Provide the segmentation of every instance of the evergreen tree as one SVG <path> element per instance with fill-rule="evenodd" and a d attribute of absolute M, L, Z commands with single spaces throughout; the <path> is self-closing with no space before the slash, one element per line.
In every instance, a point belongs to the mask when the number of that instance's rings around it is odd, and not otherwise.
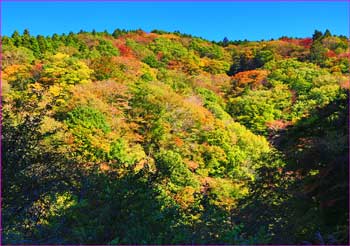
<path fill-rule="evenodd" d="M 332 36 L 331 32 L 327 29 L 324 34 L 323 37 L 323 38 L 330 37 Z"/>
<path fill-rule="evenodd" d="M 17 30 L 15 31 L 14 32 L 11 37 L 13 41 L 13 43 L 16 47 L 20 47 L 18 46 L 22 45 L 22 39 L 18 31 Z"/>
<path fill-rule="evenodd" d="M 323 36 L 322 32 L 318 30 L 315 30 L 313 36 L 312 37 L 313 41 L 315 41 L 320 40 Z"/>

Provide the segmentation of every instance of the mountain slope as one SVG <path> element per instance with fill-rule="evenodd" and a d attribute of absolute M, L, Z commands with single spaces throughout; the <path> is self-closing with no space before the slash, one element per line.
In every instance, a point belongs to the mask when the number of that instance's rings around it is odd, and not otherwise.
<path fill-rule="evenodd" d="M 253 229 L 244 210 L 253 203 L 256 209 L 264 208 L 254 194 L 260 190 L 258 186 L 269 187 L 271 181 L 261 170 L 267 169 L 279 172 L 275 185 L 289 177 L 290 165 L 304 165 L 305 161 L 296 154 L 275 147 L 278 136 L 288 126 L 296 126 L 294 135 L 298 137 L 298 126 L 317 109 L 348 98 L 348 47 L 346 38 L 326 35 L 312 39 L 294 39 L 282 38 L 276 41 L 215 43 L 180 33 L 126 31 L 117 29 L 113 34 L 80 32 L 75 34 L 32 37 L 27 30 L 21 36 L 16 32 L 10 37 L 3 37 L 2 87 L 3 113 L 3 193 L 4 243 L 19 243 L 142 244 L 225 243 L 238 244 L 278 242 L 287 229 L 277 227 L 279 212 L 269 214 L 269 223 L 262 216 Z M 303 240 L 310 240 L 321 227 L 339 243 L 349 240 L 342 234 L 346 221 L 328 225 L 327 219 L 312 218 L 312 229 L 305 231 L 309 224 L 293 228 L 292 235 L 281 243 L 297 243 Z M 277 192 L 267 201 L 273 204 L 298 197 L 298 190 L 282 186 L 288 197 L 279 197 Z M 347 133 L 316 122 L 309 127 L 338 132 L 344 139 Z M 301 212 L 299 204 L 288 204 L 287 210 Z M 301 141 L 292 139 L 286 150 L 294 148 Z M 322 201 L 308 201 L 308 205 L 315 209 Z M 309 185 L 308 177 L 301 176 L 306 181 L 302 185 Z M 286 224 L 294 222 L 286 218 Z M 331 152 L 335 157 L 340 153 Z M 314 178 L 311 183 L 319 182 Z"/>

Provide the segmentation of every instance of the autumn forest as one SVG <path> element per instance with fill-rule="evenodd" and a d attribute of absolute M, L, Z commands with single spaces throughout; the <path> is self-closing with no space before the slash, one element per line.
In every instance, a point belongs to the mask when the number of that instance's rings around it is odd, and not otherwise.
<path fill-rule="evenodd" d="M 304 38 L 282 37 L 278 39 L 255 41 L 225 39 L 216 42 L 178 32 L 131 30 L 116 29 L 113 33 L 97 31 L 34 36 L 27 30 L 2 37 L 2 236 L 3 244 L 248 244 L 349 244 L 349 220 L 349 158 L 349 38 L 333 34 L 329 30 L 317 31 Z"/>

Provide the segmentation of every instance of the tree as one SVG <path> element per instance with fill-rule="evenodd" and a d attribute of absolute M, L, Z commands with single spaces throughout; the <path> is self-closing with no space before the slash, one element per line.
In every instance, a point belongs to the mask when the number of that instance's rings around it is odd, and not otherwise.
<path fill-rule="evenodd" d="M 267 50 L 261 49 L 263 50 L 260 50 L 255 54 L 254 59 L 255 66 L 258 68 L 263 66 L 266 63 L 274 59 L 274 54 L 271 50 Z"/>
<path fill-rule="evenodd" d="M 22 39 L 22 43 L 21 45 L 25 47 L 30 49 L 32 45 L 31 42 L 31 36 L 28 29 L 25 29 L 23 32 Z"/>
<path fill-rule="evenodd" d="M 55 103 L 55 99 L 49 101 L 45 104 L 40 100 L 43 96 L 44 91 L 34 90 L 28 88 L 21 91 L 21 100 L 22 104 L 18 104 L 9 97 L 7 97 L 5 102 L 6 106 L 3 111 L 2 132 L 2 170 L 4 176 L 2 180 L 3 190 L 2 197 L 2 215 L 4 218 L 3 229 L 4 227 L 3 242 L 11 244 L 31 243 L 35 243 L 37 237 L 45 240 L 46 235 L 40 235 L 42 232 L 40 225 L 49 209 L 45 198 L 52 196 L 63 191 L 70 190 L 76 192 L 79 188 L 79 181 L 81 173 L 77 164 L 72 158 L 69 159 L 63 154 L 69 150 L 61 152 L 62 148 L 61 144 L 55 145 L 45 146 L 45 141 L 56 133 L 63 130 L 51 125 L 51 129 L 43 134 L 42 129 L 45 118 L 50 116 L 50 111 Z M 18 119 L 16 124 L 14 118 Z M 11 104 L 11 110 L 8 109 Z"/>
<path fill-rule="evenodd" d="M 11 37 L 13 40 L 14 45 L 18 47 L 19 46 L 22 44 L 22 40 L 21 36 L 20 36 L 18 31 L 16 30 L 11 36 Z"/>
<path fill-rule="evenodd" d="M 28 64 L 32 62 L 35 58 L 32 51 L 31 50 L 24 47 L 18 47 L 10 48 L 6 45 L 2 45 L 2 56 L 3 60 L 2 63 L 3 69 L 9 66 L 17 64 Z"/>
<path fill-rule="evenodd" d="M 222 45 L 225 47 L 227 47 L 229 43 L 229 39 L 226 37 L 225 36 L 222 42 Z"/>
<path fill-rule="evenodd" d="M 315 30 L 313 36 L 312 37 L 313 41 L 318 41 L 323 37 L 323 33 L 321 31 L 317 30 Z"/>
<path fill-rule="evenodd" d="M 324 65 L 327 58 L 326 54 L 327 50 L 326 49 L 319 40 L 315 40 L 317 41 L 314 41 L 310 49 L 310 58 L 311 62 L 313 62 L 319 65 Z"/>
<path fill-rule="evenodd" d="M 52 52 L 53 50 L 52 45 L 51 47 L 51 43 L 48 39 L 41 35 L 38 35 L 36 38 L 38 45 L 40 49 L 40 53 L 42 54 L 46 54 L 48 52 Z"/>
<path fill-rule="evenodd" d="M 331 37 L 332 36 L 331 32 L 327 29 L 323 35 L 323 38 Z"/>
<path fill-rule="evenodd" d="M 114 38 L 118 38 L 122 35 L 126 33 L 126 31 L 124 30 L 122 30 L 118 28 L 119 29 L 115 29 L 112 34 L 112 35 Z"/>
<path fill-rule="evenodd" d="M 233 91 L 235 95 L 237 95 L 241 94 L 244 90 L 251 89 L 256 89 L 260 87 L 261 88 L 268 85 L 267 79 L 268 71 L 264 70 L 251 70 L 247 71 L 241 72 L 235 74 L 232 78 L 232 91 Z"/>
<path fill-rule="evenodd" d="M 68 85 L 72 85 L 82 83 L 86 83 L 90 82 L 90 75 L 92 72 L 92 70 L 88 68 L 86 64 L 79 60 L 75 58 L 70 57 L 65 54 L 59 53 L 52 56 L 44 63 L 43 71 L 41 77 L 42 83 L 61 85 L 67 86 Z"/>

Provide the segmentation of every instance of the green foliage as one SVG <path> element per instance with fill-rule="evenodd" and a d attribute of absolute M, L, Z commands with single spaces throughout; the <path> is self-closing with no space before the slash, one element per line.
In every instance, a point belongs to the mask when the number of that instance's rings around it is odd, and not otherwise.
<path fill-rule="evenodd" d="M 191 81 L 189 77 L 186 73 L 178 71 L 167 70 L 167 69 L 162 68 L 158 70 L 157 78 L 158 80 L 168 85 L 176 92 L 182 94 L 189 94 L 191 91 Z"/>
<path fill-rule="evenodd" d="M 188 56 L 188 50 L 179 42 L 172 40 L 159 37 L 161 38 L 156 38 L 153 43 L 150 44 L 150 49 L 157 54 L 161 52 L 162 56 L 161 61 L 167 63 L 172 60 L 181 60 L 185 57 Z"/>
<path fill-rule="evenodd" d="M 110 78 L 114 78 L 122 76 L 123 74 L 121 67 L 113 61 L 113 58 L 108 56 L 101 56 L 103 57 L 98 57 L 92 60 L 90 67 L 94 70 L 93 75 L 97 80 L 105 80 Z"/>
<path fill-rule="evenodd" d="M 204 106 L 207 108 L 219 119 L 226 121 L 231 119 L 230 115 L 224 110 L 226 106 L 222 98 L 217 95 L 212 91 L 204 88 L 199 88 L 195 91 L 200 94 L 204 101 Z"/>
<path fill-rule="evenodd" d="M 134 40 L 130 39 L 127 39 L 126 41 L 126 45 L 132 49 L 138 58 L 142 59 L 148 56 L 151 56 L 155 54 L 147 47 L 139 43 Z"/>
<path fill-rule="evenodd" d="M 199 53 L 200 57 L 206 57 L 214 59 L 222 59 L 223 57 L 223 50 L 220 46 L 213 44 L 209 44 L 203 40 L 199 39 L 192 39 L 191 44 L 190 42 L 189 48 L 194 50 Z"/>
<path fill-rule="evenodd" d="M 203 70 L 212 74 L 222 74 L 226 73 L 229 69 L 230 67 L 229 63 L 225 62 L 226 61 L 208 60 L 204 66 L 203 65 Z"/>
<path fill-rule="evenodd" d="M 96 46 L 96 49 L 102 57 L 114 56 L 118 56 L 119 54 L 119 50 L 113 46 L 111 42 L 104 40 L 100 40 L 98 46 Z"/>
<path fill-rule="evenodd" d="M 142 73 L 141 78 L 142 80 L 148 82 L 154 80 L 153 76 L 151 74 L 147 72 L 143 74 Z"/>
<path fill-rule="evenodd" d="M 272 51 L 270 50 L 259 50 L 255 55 L 254 59 L 257 67 L 261 67 L 266 63 L 274 59 L 274 55 Z"/>
<path fill-rule="evenodd" d="M 315 64 L 299 62 L 294 59 L 287 59 L 277 62 L 271 62 L 265 65 L 265 68 L 271 71 L 270 75 L 267 77 L 273 81 L 279 81 L 289 85 L 291 89 L 296 90 L 300 94 L 305 93 L 312 88 L 312 81 L 318 77 L 329 74 L 326 70 L 318 68 Z"/>
<path fill-rule="evenodd" d="M 112 35 L 114 38 L 118 38 L 118 37 L 122 36 L 122 35 L 127 33 L 127 31 L 123 29 L 124 30 L 119 29 L 115 29 L 112 34 Z"/>
<path fill-rule="evenodd" d="M 172 188 L 176 190 L 176 187 L 172 187 L 171 183 L 177 186 L 180 187 L 193 186 L 197 185 L 192 174 L 185 165 L 182 160 L 181 155 L 170 150 L 160 150 L 155 156 L 156 165 L 158 169 L 162 176 L 170 178 L 170 183 L 167 184 Z"/>
<path fill-rule="evenodd" d="M 318 41 L 314 41 L 310 50 L 310 61 L 315 63 L 319 65 L 323 65 L 325 64 L 326 56 L 326 50 L 321 43 L 317 40 Z"/>
<path fill-rule="evenodd" d="M 89 160 L 103 160 L 107 158 L 108 152 L 107 148 L 108 143 L 100 143 L 100 142 L 104 136 L 112 130 L 106 121 L 105 116 L 99 111 L 95 109 L 90 107 L 83 106 L 76 108 L 67 114 L 67 118 L 65 122 L 71 130 L 75 138 L 74 140 L 76 145 L 79 150 L 78 154 Z"/>
<path fill-rule="evenodd" d="M 107 133 L 111 131 L 110 127 L 107 123 L 105 117 L 102 113 L 95 109 L 88 107 L 80 107 L 76 108 L 67 114 L 67 121 L 66 121 L 69 126 L 81 125 L 83 127 L 89 129 L 99 129 L 103 131 L 105 133 Z"/>
<path fill-rule="evenodd" d="M 237 120 L 250 129 L 258 133 L 262 134 L 266 134 L 267 124 L 269 122 L 271 122 L 277 119 L 283 119 L 288 120 L 289 115 L 285 113 L 291 106 L 291 95 L 287 87 L 283 85 L 279 85 L 271 90 L 259 90 L 253 91 L 249 90 L 243 95 L 239 97 L 234 98 L 229 101 L 228 107 L 228 111 L 233 118 Z"/>
<path fill-rule="evenodd" d="M 156 58 L 154 55 L 151 55 L 146 57 L 141 61 L 143 62 L 150 66 L 150 67 L 155 68 L 160 68 L 162 65 Z"/>
<path fill-rule="evenodd" d="M 18 64 L 29 64 L 34 61 L 35 58 L 33 53 L 30 49 L 23 47 L 15 47 L 7 45 L 3 45 L 2 48 L 2 54 L 3 60 L 2 65 L 4 69 L 8 66 Z"/>
<path fill-rule="evenodd" d="M 145 154 L 141 146 L 140 145 L 136 145 L 131 148 L 126 141 L 122 138 L 119 139 L 111 143 L 110 150 L 108 154 L 108 159 L 113 161 L 117 161 L 119 164 L 128 165 L 132 165 L 146 157 L 145 156 Z"/>

